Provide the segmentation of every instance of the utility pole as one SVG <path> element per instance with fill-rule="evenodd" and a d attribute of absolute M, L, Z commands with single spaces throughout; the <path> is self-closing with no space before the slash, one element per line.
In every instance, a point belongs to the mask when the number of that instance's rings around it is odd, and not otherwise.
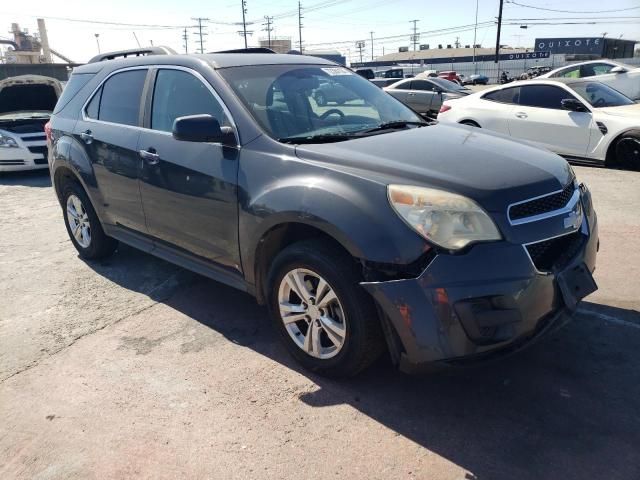
<path fill-rule="evenodd" d="M 372 31 L 370 32 L 371 46 L 371 61 L 375 60 L 374 59 L 374 43 L 373 36 L 374 32 Z"/>
<path fill-rule="evenodd" d="M 302 18 L 303 20 L 301 3 L 299 0 L 298 5 L 298 19 L 299 39 L 299 47 L 300 53 L 303 53 L 302 34 Z"/>
<path fill-rule="evenodd" d="M 94 34 L 96 39 L 98 52 L 99 54 L 101 53 L 99 39 L 99 33 L 96 33 Z"/>
<path fill-rule="evenodd" d="M 185 27 L 183 31 L 182 39 L 184 40 L 184 44 L 185 54 L 188 54 L 188 37 L 187 28 Z"/>
<path fill-rule="evenodd" d="M 361 64 L 363 61 L 363 49 L 364 49 L 366 45 L 365 41 L 360 41 L 356 42 L 356 48 L 357 48 L 359 52 L 360 62 Z"/>
<path fill-rule="evenodd" d="M 201 54 L 204 53 L 204 38 L 202 38 L 208 34 L 202 30 L 206 28 L 206 24 L 203 28 L 203 22 L 209 21 L 209 18 L 206 18 L 198 17 L 196 18 L 192 18 L 192 20 L 195 20 L 199 23 L 192 28 L 197 28 L 198 31 L 199 41 L 200 46 L 199 51 Z"/>
<path fill-rule="evenodd" d="M 419 35 L 417 32 L 417 22 L 420 20 L 415 19 L 410 21 L 410 23 L 413 23 L 413 33 L 410 38 L 413 45 L 413 50 L 416 51 L 419 40 Z"/>
<path fill-rule="evenodd" d="M 456 49 L 459 48 L 460 48 L 459 36 L 457 36 L 455 41 L 454 44 Z"/>
<path fill-rule="evenodd" d="M 474 73 L 477 73 L 476 58 L 477 33 L 478 15 L 479 0 L 476 0 L 475 24 L 474 30 L 473 51 L 473 55 Z"/>
<path fill-rule="evenodd" d="M 247 9 L 246 6 L 246 0 L 241 0 L 242 10 L 242 16 L 243 30 L 241 34 L 244 38 L 244 46 L 246 50 L 248 48 L 247 39 L 246 18 Z"/>
<path fill-rule="evenodd" d="M 504 0 L 500 0 L 499 9 L 498 23 L 497 30 L 496 46 L 495 53 L 495 58 L 494 63 L 498 63 L 499 59 L 500 41 L 501 30 L 502 22 L 502 18 L 503 6 Z"/>
<path fill-rule="evenodd" d="M 273 17 L 265 16 L 264 15 L 265 23 L 262 24 L 266 27 L 263 30 L 267 32 L 268 38 L 268 48 L 271 48 L 271 32 L 273 31 L 273 27 L 271 26 L 273 22 Z"/>

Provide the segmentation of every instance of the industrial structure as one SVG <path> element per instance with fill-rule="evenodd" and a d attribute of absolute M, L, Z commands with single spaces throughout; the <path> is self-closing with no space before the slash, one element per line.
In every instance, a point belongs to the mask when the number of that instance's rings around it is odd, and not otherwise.
<path fill-rule="evenodd" d="M 33 35 L 24 30 L 16 23 L 11 23 L 11 33 L 14 40 L 0 40 L 0 46 L 5 48 L 0 50 L 0 79 L 25 74 L 34 74 L 48 76 L 67 81 L 70 69 L 76 65 L 71 59 L 52 48 L 49 42 L 44 19 L 37 19 L 38 33 Z M 65 63 L 53 63 L 54 57 L 63 61 Z"/>

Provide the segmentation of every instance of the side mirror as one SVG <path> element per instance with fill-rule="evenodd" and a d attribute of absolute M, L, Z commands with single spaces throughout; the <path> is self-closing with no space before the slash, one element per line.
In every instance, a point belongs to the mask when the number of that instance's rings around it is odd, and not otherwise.
<path fill-rule="evenodd" d="M 221 127 L 217 119 L 211 115 L 205 114 L 186 116 L 176 118 L 173 125 L 172 134 L 176 140 L 192 142 L 201 142 L 224 143 L 232 131 L 229 127 Z"/>
<path fill-rule="evenodd" d="M 561 99 L 561 104 L 562 108 L 570 111 L 579 112 L 588 112 L 588 110 L 583 103 L 576 99 L 573 98 Z"/>
<path fill-rule="evenodd" d="M 612 68 L 609 73 L 619 74 L 620 73 L 626 73 L 627 71 L 624 67 L 620 66 L 615 66 L 617 67 Z"/>

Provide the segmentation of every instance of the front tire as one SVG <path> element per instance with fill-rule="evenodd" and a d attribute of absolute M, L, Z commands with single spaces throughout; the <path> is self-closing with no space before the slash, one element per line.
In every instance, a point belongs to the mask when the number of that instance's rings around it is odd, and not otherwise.
<path fill-rule="evenodd" d="M 69 236 L 74 246 L 82 258 L 92 260 L 106 257 L 112 254 L 117 247 L 117 241 L 106 235 L 88 197 L 82 187 L 77 182 L 67 182 L 63 187 L 62 195 L 65 225 Z"/>
<path fill-rule="evenodd" d="M 627 168 L 635 170 L 640 170 L 640 130 L 631 130 L 618 139 L 615 145 L 615 164 Z"/>
<path fill-rule="evenodd" d="M 359 285 L 360 280 L 356 264 L 350 256 L 338 248 L 327 246 L 325 242 L 314 240 L 296 243 L 286 248 L 276 257 L 270 270 L 267 283 L 270 312 L 275 327 L 290 354 L 306 369 L 331 377 L 347 377 L 355 375 L 371 364 L 382 353 L 384 344 L 380 324 L 373 301 Z"/>

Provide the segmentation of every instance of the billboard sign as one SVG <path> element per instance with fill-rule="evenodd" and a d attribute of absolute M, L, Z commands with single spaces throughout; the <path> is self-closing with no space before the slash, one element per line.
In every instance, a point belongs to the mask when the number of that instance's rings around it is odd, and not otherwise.
<path fill-rule="evenodd" d="M 573 38 L 539 38 L 535 40 L 535 51 L 548 51 L 554 54 L 601 54 L 604 44 L 604 39 L 600 37 L 577 37 Z"/>

